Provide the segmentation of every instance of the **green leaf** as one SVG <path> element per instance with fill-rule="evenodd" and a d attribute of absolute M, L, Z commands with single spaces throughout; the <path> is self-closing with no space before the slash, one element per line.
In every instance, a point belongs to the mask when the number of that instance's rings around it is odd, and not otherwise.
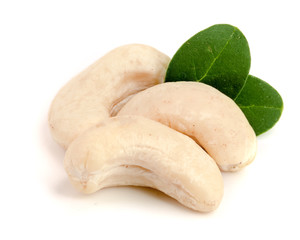
<path fill-rule="evenodd" d="M 283 109 L 283 102 L 281 97 L 279 93 L 271 86 L 267 83 L 260 79 L 256 77 L 249 75 L 246 80 L 244 87 L 242 88 L 240 92 L 234 100 L 244 113 L 257 136 L 261 134 L 272 128 L 279 119 L 282 113 Z"/>
<path fill-rule="evenodd" d="M 208 28 L 196 34 L 183 44 L 173 57 L 168 67 L 165 80 L 166 82 L 179 81 L 196 81 L 205 83 L 214 87 L 234 100 L 244 113 L 257 135 L 261 134 L 272 128 L 279 119 L 283 110 L 283 102 L 281 97 L 277 91 L 271 86 L 262 80 L 253 76 L 249 75 L 250 63 L 251 60 L 249 47 L 246 38 L 236 27 L 225 24 L 219 24 Z"/>
<path fill-rule="evenodd" d="M 245 37 L 237 27 L 225 24 L 219 24 L 210 27 L 198 33 L 183 44 L 173 57 L 168 67 L 165 80 L 166 82 L 181 81 L 196 81 L 205 83 L 216 88 L 231 98 L 235 98 L 244 84 L 246 78 L 249 73 L 251 57 L 248 43 Z"/>

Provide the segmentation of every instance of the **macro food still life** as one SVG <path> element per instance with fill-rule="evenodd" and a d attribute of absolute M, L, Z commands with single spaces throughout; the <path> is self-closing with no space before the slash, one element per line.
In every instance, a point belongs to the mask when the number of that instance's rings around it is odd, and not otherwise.
<path fill-rule="evenodd" d="M 216 210 L 221 203 L 224 192 L 222 172 L 236 172 L 248 165 L 255 159 L 257 148 L 257 136 L 271 129 L 279 120 L 283 110 L 283 101 L 280 95 L 271 85 L 257 77 L 249 74 L 251 62 L 250 50 L 246 38 L 238 28 L 227 24 L 217 24 L 199 32 L 186 41 L 177 51 L 172 59 L 162 52 L 150 46 L 139 44 L 129 44 L 118 47 L 110 51 L 64 85 L 55 96 L 50 106 L 48 118 L 50 131 L 54 140 L 65 150 L 64 168 L 72 185 L 81 192 L 91 194 L 103 188 L 117 186 L 142 186 L 157 189 L 173 198 L 186 207 L 201 212 L 210 212 Z"/>

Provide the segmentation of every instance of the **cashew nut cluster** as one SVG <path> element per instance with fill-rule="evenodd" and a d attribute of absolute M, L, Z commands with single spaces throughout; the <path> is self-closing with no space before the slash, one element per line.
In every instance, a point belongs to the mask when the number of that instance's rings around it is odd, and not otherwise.
<path fill-rule="evenodd" d="M 73 185 L 81 191 L 87 193 L 93 193 L 102 188 L 115 186 L 126 185 L 144 186 L 158 189 L 172 197 L 184 205 L 195 210 L 206 212 L 216 209 L 220 203 L 223 195 L 223 181 L 219 170 L 213 159 L 190 138 L 158 122 L 138 116 L 118 116 L 106 120 L 91 128 L 75 139 L 67 149 L 64 164 L 66 170 Z"/>
<path fill-rule="evenodd" d="M 81 133 L 98 123 L 98 122 L 115 115 L 124 104 L 136 93 L 154 85 L 164 81 L 165 73 L 170 60 L 168 56 L 149 46 L 138 44 L 131 44 L 116 48 L 108 53 L 71 80 L 59 91 L 52 103 L 49 113 L 49 122 L 51 131 L 54 138 L 59 144 L 65 148 Z"/>
<path fill-rule="evenodd" d="M 135 95 L 120 111 L 117 115 L 140 115 L 160 122 L 176 130 L 189 136 L 205 149 L 223 171 L 235 171 L 252 162 L 256 154 L 256 137 L 255 133 L 244 114 L 233 100 L 214 88 L 204 83 L 192 82 L 170 82 L 158 85 L 147 89 Z"/>
<path fill-rule="evenodd" d="M 243 113 L 232 100 L 214 88 L 202 83 L 190 82 L 163 83 L 170 58 L 152 47 L 139 44 L 130 44 L 112 50 L 67 83 L 58 93 L 51 104 L 48 117 L 50 129 L 54 140 L 66 149 L 64 167 L 72 184 L 82 193 L 92 193 L 106 187 L 125 185 L 144 186 L 160 190 L 187 207 L 202 212 L 214 211 L 220 204 L 223 194 L 223 179 L 220 171 L 235 171 L 250 163 L 256 155 L 256 137 L 254 132 Z"/>

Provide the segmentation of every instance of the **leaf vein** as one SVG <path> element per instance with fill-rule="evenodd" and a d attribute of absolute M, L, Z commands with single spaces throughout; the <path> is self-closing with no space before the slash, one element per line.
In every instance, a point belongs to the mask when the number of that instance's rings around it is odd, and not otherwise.
<path fill-rule="evenodd" d="M 252 104 L 254 105 L 243 106 L 245 105 L 239 105 L 239 104 L 237 105 L 241 108 L 249 108 L 247 109 L 254 108 L 261 108 L 272 109 L 281 110 L 281 107 L 277 107 L 267 106 L 259 106 Z"/>
<path fill-rule="evenodd" d="M 218 59 L 226 48 L 229 43 L 232 39 L 234 34 L 237 29 L 237 27 L 234 27 L 232 34 L 230 36 L 222 49 L 216 57 L 215 57 L 205 73 L 204 74 L 198 81 L 202 81 L 207 75 L 211 69 L 214 64 Z"/>

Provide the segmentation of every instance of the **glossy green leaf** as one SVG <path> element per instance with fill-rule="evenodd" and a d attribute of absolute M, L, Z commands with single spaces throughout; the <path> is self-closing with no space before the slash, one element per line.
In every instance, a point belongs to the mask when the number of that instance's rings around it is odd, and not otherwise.
<path fill-rule="evenodd" d="M 244 113 L 248 120 L 250 124 L 253 128 L 256 134 L 259 135 L 265 132 L 274 126 L 279 119 L 283 110 L 283 102 L 281 97 L 279 93 L 271 86 L 267 83 L 260 79 L 256 77 L 249 75 L 246 80 L 244 87 L 242 88 L 240 92 L 234 100 Z"/>
<path fill-rule="evenodd" d="M 281 97 L 277 91 L 271 86 L 262 80 L 253 76 L 249 75 L 250 63 L 251 60 L 249 47 L 246 38 L 236 27 L 225 24 L 219 24 L 208 28 L 198 33 L 183 44 L 173 57 L 168 67 L 165 80 L 166 82 L 179 81 L 196 81 L 205 83 L 214 87 L 234 100 L 244 113 L 257 135 L 261 134 L 272 128 L 279 119 L 282 113 L 283 107 L 283 102 Z"/>
<path fill-rule="evenodd" d="M 173 57 L 168 67 L 165 82 L 182 81 L 199 81 L 210 85 L 216 88 L 231 98 L 235 98 L 244 84 L 246 78 L 249 73 L 251 57 L 248 43 L 245 37 L 237 27 L 225 24 L 219 24 L 208 28 L 198 33 L 183 44 Z"/>

